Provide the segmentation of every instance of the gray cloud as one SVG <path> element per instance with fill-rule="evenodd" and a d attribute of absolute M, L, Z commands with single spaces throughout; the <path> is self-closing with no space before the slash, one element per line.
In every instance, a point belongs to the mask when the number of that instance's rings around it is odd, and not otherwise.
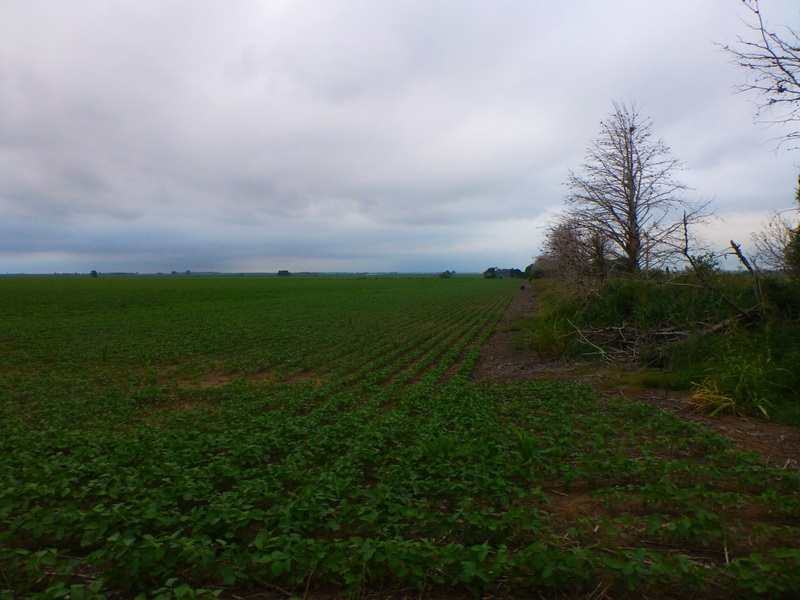
<path fill-rule="evenodd" d="M 697 197 L 712 198 L 742 237 L 740 215 L 790 206 L 798 167 L 791 154 L 774 152 L 775 131 L 754 126 L 749 98 L 732 93 L 741 76 L 711 41 L 726 42 L 746 32 L 738 3 L 722 0 L 661 3 L 576 1 L 565 5 L 522 2 L 386 2 L 288 3 L 184 1 L 57 2 L 53 0 L 0 4 L 0 272 L 114 270 L 142 271 L 197 270 L 480 270 L 491 265 L 524 266 L 539 249 L 541 221 L 561 204 L 567 172 L 578 167 L 613 99 L 636 102 L 687 168 L 683 176 Z M 798 17 L 790 0 L 763 3 L 776 23 Z"/>

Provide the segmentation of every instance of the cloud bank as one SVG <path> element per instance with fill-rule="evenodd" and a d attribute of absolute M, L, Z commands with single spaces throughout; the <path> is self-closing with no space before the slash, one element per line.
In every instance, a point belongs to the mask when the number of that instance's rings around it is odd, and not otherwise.
<path fill-rule="evenodd" d="M 561 207 L 568 170 L 578 168 L 613 100 L 636 103 L 687 169 L 681 175 L 694 197 L 710 199 L 731 225 L 709 236 L 745 238 L 769 209 L 791 207 L 799 167 L 791 153 L 775 152 L 777 131 L 754 125 L 751 100 L 733 91 L 742 76 L 713 42 L 727 42 L 747 33 L 739 3 L 723 0 L 645 3 L 628 0 L 600 3 L 581 0 L 562 5 L 511 1 L 376 2 L 138 1 L 63 3 L 62 1 L 0 2 L 0 272 L 169 271 L 173 270 L 254 271 L 480 271 L 492 265 L 524 267 L 538 251 L 546 218 Z M 762 3 L 776 24 L 797 20 L 797 10 L 789 0 Z"/>

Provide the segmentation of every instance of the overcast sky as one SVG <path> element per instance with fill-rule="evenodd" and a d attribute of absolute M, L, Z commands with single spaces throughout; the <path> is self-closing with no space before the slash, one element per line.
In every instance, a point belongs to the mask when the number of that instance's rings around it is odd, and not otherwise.
<path fill-rule="evenodd" d="M 685 167 L 679 178 L 691 188 L 688 199 L 711 199 L 722 221 L 705 234 L 719 248 L 733 237 L 745 243 L 769 210 L 791 208 L 800 167 L 800 151 L 775 151 L 781 130 L 754 123 L 753 97 L 733 92 L 745 76 L 713 42 L 732 42 L 747 31 L 741 0 L 390 1 L 214 0 L 0 0 L 0 273 L 205 271 L 481 271 L 490 266 L 524 268 L 541 249 L 543 224 L 563 206 L 569 169 L 577 170 L 614 101 L 634 102 Z M 762 8 L 773 26 L 800 24 L 796 0 L 762 0 Z"/>

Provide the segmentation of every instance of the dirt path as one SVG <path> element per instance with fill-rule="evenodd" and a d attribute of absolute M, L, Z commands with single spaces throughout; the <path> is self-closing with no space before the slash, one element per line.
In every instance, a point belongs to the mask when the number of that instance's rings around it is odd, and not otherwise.
<path fill-rule="evenodd" d="M 564 380 L 581 381 L 595 385 L 605 394 L 611 394 L 649 403 L 664 411 L 669 411 L 686 420 L 694 422 L 730 438 L 737 449 L 755 451 L 761 454 L 768 464 L 800 471 L 800 429 L 753 418 L 726 416 L 708 417 L 694 412 L 687 406 L 684 395 L 660 390 L 637 388 L 616 383 L 606 366 L 601 363 L 555 362 L 544 359 L 535 352 L 515 350 L 514 342 L 519 333 L 514 326 L 521 318 L 534 312 L 538 304 L 538 294 L 528 286 L 518 291 L 495 331 L 484 346 L 472 376 L 473 380 L 487 380 L 497 382 L 512 382 L 546 380 Z"/>

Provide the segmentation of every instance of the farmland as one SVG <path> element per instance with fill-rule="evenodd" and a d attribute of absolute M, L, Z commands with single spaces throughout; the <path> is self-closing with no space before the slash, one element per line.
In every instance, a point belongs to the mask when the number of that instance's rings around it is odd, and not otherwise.
<path fill-rule="evenodd" d="M 651 406 L 595 393 L 590 387 L 568 382 L 489 383 L 469 378 L 481 348 L 517 290 L 518 282 L 474 278 L 182 277 L 0 278 L 0 591 L 5 597 L 142 598 L 394 596 L 560 596 L 743 597 L 800 594 L 800 478 L 796 471 L 766 465 L 760 456 L 733 451 L 728 440 Z"/>

